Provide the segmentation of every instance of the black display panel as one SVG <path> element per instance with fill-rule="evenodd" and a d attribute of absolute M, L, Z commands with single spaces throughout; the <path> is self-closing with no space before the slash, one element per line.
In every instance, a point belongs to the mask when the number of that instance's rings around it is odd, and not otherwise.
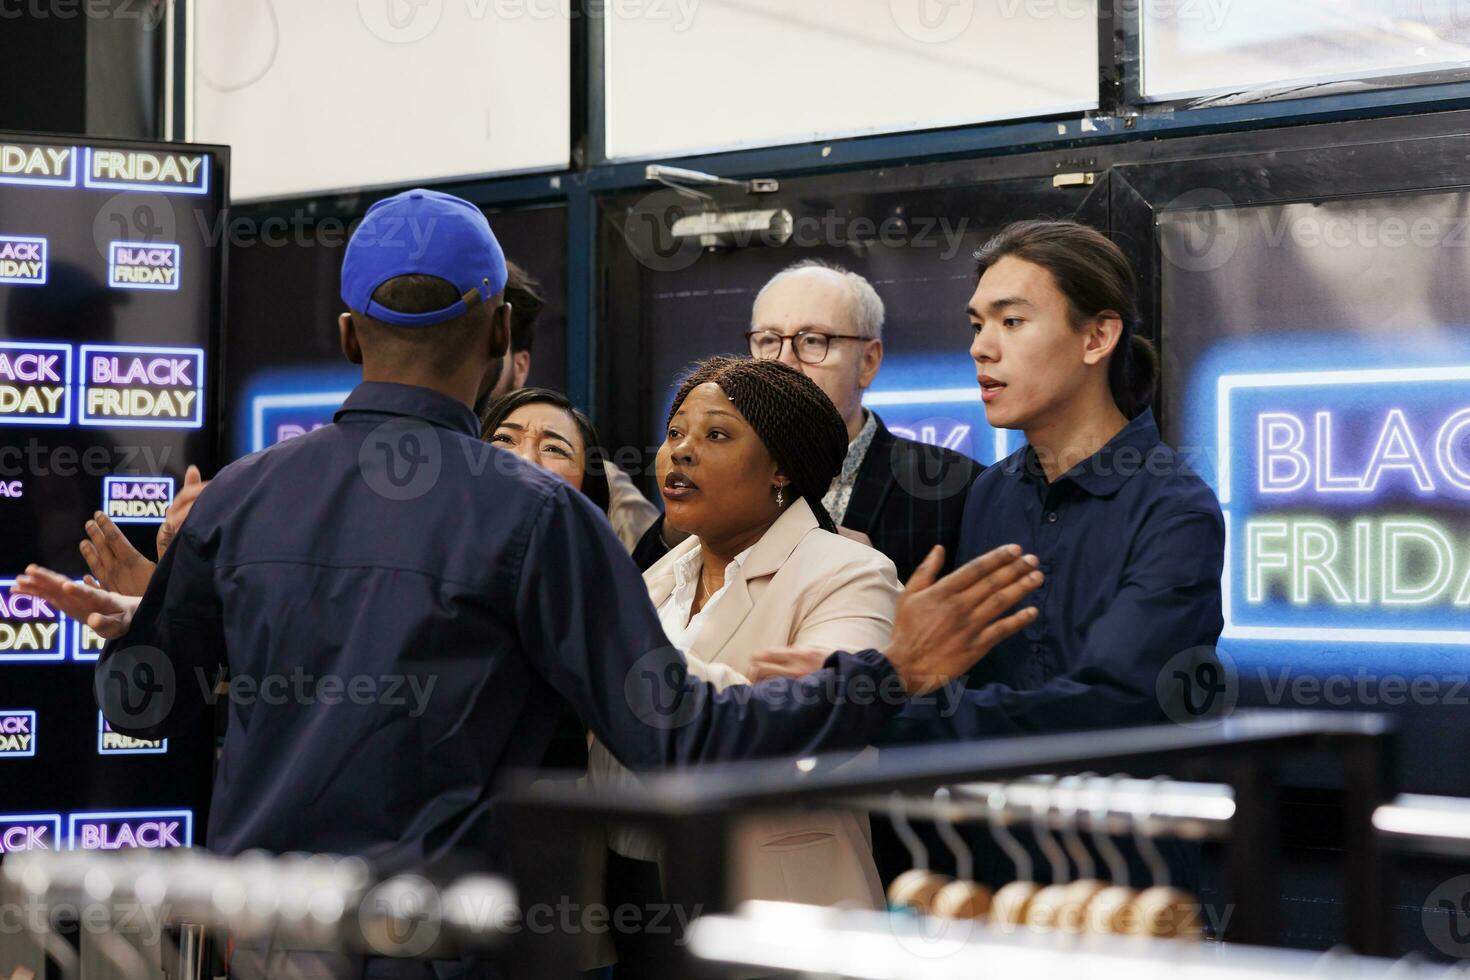
<path fill-rule="evenodd" d="M 1181 448 L 1217 492 L 1229 525 L 1221 660 L 1234 668 L 1214 689 L 1239 707 L 1365 711 L 1392 715 L 1400 731 L 1391 777 L 1398 791 L 1465 796 L 1470 766 L 1458 747 L 1470 731 L 1466 585 L 1470 570 L 1465 478 L 1470 469 L 1470 403 L 1465 396 L 1470 337 L 1464 280 L 1470 265 L 1470 203 L 1464 163 L 1470 148 L 1462 113 L 1189 140 L 1173 161 L 1118 165 L 1112 172 L 1112 229 L 1141 272 L 1149 318 L 1162 324 L 1164 438 Z M 1334 773 L 1282 759 L 1296 790 L 1284 795 L 1283 839 L 1288 849 L 1282 903 L 1290 944 L 1321 948 L 1341 932 L 1341 868 L 1333 851 L 1340 812 Z M 1443 933 L 1445 864 L 1406 865 L 1393 895 L 1401 945 L 1438 956 L 1452 952 L 1432 937 Z"/>
<path fill-rule="evenodd" d="M 253 212 L 233 219 L 229 297 L 230 322 L 238 327 L 226 338 L 223 377 L 225 454 L 234 459 L 329 422 L 342 401 L 360 379 L 360 369 L 348 363 L 340 352 L 337 319 L 343 309 L 338 282 L 346 243 L 354 224 L 334 219 L 303 221 L 299 213 L 291 217 Z M 508 258 L 519 263 L 540 283 L 546 306 L 535 324 L 529 384 L 566 390 L 566 208 L 552 206 L 486 213 Z"/>
<path fill-rule="evenodd" d="M 1235 669 L 1223 694 L 1241 706 L 1387 712 L 1399 718 L 1402 786 L 1407 791 L 1464 795 L 1470 771 L 1463 754 L 1442 750 L 1466 737 L 1470 676 L 1465 667 L 1469 527 L 1464 520 L 1470 429 L 1462 412 L 1470 343 L 1463 280 L 1470 263 L 1470 196 L 1465 192 L 1463 162 L 1470 145 L 1461 125 L 1431 119 L 1414 121 L 1424 133 L 1406 133 L 1403 120 L 1358 124 L 1350 144 L 1310 129 L 1255 137 L 1263 147 L 1194 154 L 1188 161 L 1115 167 L 1111 207 L 1114 233 L 1139 267 L 1151 318 L 1161 323 L 1164 432 L 1216 491 L 1229 524 L 1222 659 Z"/>
<path fill-rule="evenodd" d="M 78 551 L 84 524 L 96 510 L 108 512 L 145 556 L 155 555 L 154 534 L 189 462 L 211 471 L 218 452 L 215 393 L 224 279 L 222 237 L 228 154 L 220 147 L 90 141 L 0 133 L 0 853 L 31 847 L 94 849 L 186 846 L 199 840 L 207 806 L 213 743 L 207 720 L 191 735 L 154 742 L 132 740 L 109 730 L 92 695 L 93 669 L 101 644 L 95 633 L 41 601 L 11 593 L 13 578 L 33 561 L 79 579 L 86 569 Z"/>
<path fill-rule="evenodd" d="M 1167 272 L 1160 284 L 1170 368 L 1165 384 L 1179 446 L 1191 448 L 1222 501 L 1230 542 L 1225 583 L 1226 626 L 1221 645 L 1262 690 L 1280 690 L 1300 673 L 1340 678 L 1335 690 L 1294 693 L 1295 702 L 1319 696 L 1324 704 L 1397 707 L 1420 701 L 1442 703 L 1463 673 L 1470 640 L 1470 333 L 1464 312 L 1470 308 L 1470 195 L 1461 190 L 1213 210 L 1178 210 L 1159 216 L 1159 235 Z"/>

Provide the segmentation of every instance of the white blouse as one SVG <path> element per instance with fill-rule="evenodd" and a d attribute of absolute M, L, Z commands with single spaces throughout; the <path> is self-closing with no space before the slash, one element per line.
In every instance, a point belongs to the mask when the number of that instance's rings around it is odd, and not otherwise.
<path fill-rule="evenodd" d="M 675 587 L 657 610 L 664 631 L 671 644 L 688 655 L 713 610 L 727 591 L 739 568 L 755 547 L 751 546 L 736 556 L 726 567 L 723 586 L 710 596 L 697 614 L 690 616 L 703 567 L 702 549 L 695 549 L 675 564 Z M 657 837 L 628 828 L 608 828 L 608 846 L 623 857 L 656 862 L 661 857 Z M 636 776 L 622 766 L 600 742 L 594 741 L 589 750 L 589 779 L 593 785 L 607 785 L 622 780 L 636 780 Z"/>
<path fill-rule="evenodd" d="M 687 655 L 692 648 L 711 612 L 728 589 L 738 569 L 753 550 L 752 546 L 736 556 L 726 567 L 722 586 L 709 597 L 699 612 L 691 617 L 694 599 L 698 589 L 703 566 L 702 549 L 693 550 L 675 565 L 676 586 L 658 609 L 658 614 L 665 633 L 671 643 Z"/>

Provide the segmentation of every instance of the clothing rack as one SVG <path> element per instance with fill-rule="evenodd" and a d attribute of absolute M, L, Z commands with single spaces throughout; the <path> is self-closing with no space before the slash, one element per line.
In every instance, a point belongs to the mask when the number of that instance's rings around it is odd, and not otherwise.
<path fill-rule="evenodd" d="M 894 748 L 873 753 L 704 767 L 643 776 L 641 786 L 594 790 L 529 777 L 509 789 L 506 799 L 509 833 L 516 843 L 511 872 L 524 907 L 557 904 L 584 874 L 574 841 L 591 839 L 609 824 L 638 827 L 661 838 L 668 903 L 704 915 L 730 911 L 728 845 L 733 822 L 750 815 L 856 803 L 884 810 L 896 794 L 932 811 L 935 790 L 950 789 L 948 805 L 984 807 L 969 785 L 1010 782 L 1019 795 L 1007 805 L 1026 807 L 1024 778 L 1046 773 L 1155 772 L 1184 762 L 1210 762 L 1229 794 L 1205 784 L 1171 784 L 1164 792 L 1177 798 L 1176 827 L 1207 838 L 1223 835 L 1223 890 L 1234 911 L 1224 937 L 1235 943 L 1274 946 L 1280 935 L 1278 825 L 1282 759 L 1309 755 L 1334 761 L 1327 769 L 1343 773 L 1344 941 L 1361 954 L 1389 955 L 1394 948 L 1389 851 L 1372 822 L 1379 807 L 1394 800 L 1394 730 L 1390 718 L 1369 714 L 1243 710 L 1216 724 L 1193 727 L 1169 725 Z M 577 967 L 571 943 L 553 932 L 518 935 L 508 961 L 526 972 L 572 975 Z M 691 959 L 677 965 L 681 976 L 700 976 L 710 968 Z M 1107 821 L 1116 828 L 1131 817 L 1121 803 Z"/>
<path fill-rule="evenodd" d="M 1470 858 L 1470 799 L 1416 794 L 1402 794 L 1376 811 L 1373 818 L 1374 826 L 1389 846 L 1402 853 L 1435 856 Z"/>
<path fill-rule="evenodd" d="M 951 785 L 946 799 L 911 796 L 854 798 L 846 803 L 879 814 L 891 814 L 896 809 L 907 817 L 955 822 L 990 820 L 999 817 L 1010 822 L 1033 823 L 1039 817 L 1052 831 L 1075 829 L 1118 835 L 1133 833 L 1136 822 L 1144 818 L 1156 834 L 1188 840 L 1217 840 L 1226 838 L 1236 809 L 1231 787 L 1224 784 L 1088 776 L 1076 781 L 1030 778 L 1009 782 L 976 782 Z"/>
<path fill-rule="evenodd" d="M 139 930 L 138 922 L 179 928 L 178 944 L 162 933 L 163 961 L 177 980 L 199 980 L 207 962 L 203 944 L 208 933 L 225 934 L 236 943 L 258 941 L 283 950 L 396 957 L 456 957 L 470 952 L 491 953 L 501 948 L 519 918 L 514 890 L 503 877 L 470 874 L 438 885 L 414 873 L 375 878 L 363 860 L 326 855 L 246 853 L 237 857 L 218 857 L 198 849 L 151 851 L 28 851 L 9 854 L 0 869 L 0 901 L 47 914 L 27 916 L 28 937 L 54 964 L 63 980 L 74 980 L 81 974 L 79 954 L 55 928 L 57 918 L 77 919 L 120 977 L 155 977 L 157 972 L 124 937 Z"/>
<path fill-rule="evenodd" d="M 771 902 L 750 902 L 733 914 L 700 918 L 689 930 L 689 945 L 694 956 L 708 963 L 766 974 L 782 970 L 797 975 L 858 980 L 963 980 L 979 976 L 1033 977 L 1078 976 L 1096 980 L 1286 980 L 1315 976 L 1344 980 L 1464 980 L 1470 973 L 1466 967 L 1354 955 L 1343 950 L 1321 953 L 1242 946 L 1198 946 L 1099 936 L 1034 935 L 1006 933 L 973 922 L 900 919 L 883 913 L 822 908 Z"/>
<path fill-rule="evenodd" d="M 840 757 L 727 766 L 647 777 L 643 792 L 590 793 L 565 783 L 524 783 L 509 791 L 508 814 L 516 852 L 515 881 L 480 874 L 438 884 L 411 873 L 377 879 L 360 860 L 322 855 L 216 857 L 201 851 L 17 852 L 0 864 L 0 902 L 85 909 L 95 927 L 97 909 L 110 909 L 109 927 L 144 906 L 179 933 L 163 962 L 180 964 L 171 976 L 196 980 L 207 963 L 206 940 L 224 930 L 234 939 L 267 939 L 285 948 L 423 958 L 474 952 L 492 955 L 518 975 L 565 975 L 556 951 L 572 948 L 554 929 L 520 929 L 521 911 L 540 898 L 566 894 L 563 874 L 577 871 L 570 829 L 628 822 L 657 830 L 666 842 L 671 901 L 700 905 L 690 933 L 688 976 L 714 975 L 718 963 L 861 977 L 949 977 L 1012 961 L 1028 972 L 1086 967 L 1088 977 L 1202 976 L 1275 978 L 1328 969 L 1333 976 L 1437 980 L 1452 975 L 1439 967 L 1338 953 L 1322 955 L 1263 949 L 1274 940 L 1274 902 L 1239 902 L 1228 943 L 1217 947 L 997 929 L 982 922 L 750 902 L 732 916 L 712 892 L 728 880 L 722 844 L 734 819 L 793 806 L 846 805 L 937 821 L 988 820 L 1117 836 L 1140 833 L 1223 841 L 1226 889 L 1261 888 L 1275 896 L 1274 781 L 1277 760 L 1289 754 L 1320 753 L 1337 758 L 1349 786 L 1344 838 L 1346 937 L 1358 950 L 1392 943 L 1389 887 L 1392 853 L 1470 858 L 1470 800 L 1414 794 L 1390 796 L 1390 724 L 1374 715 L 1243 713 L 1212 730 L 1140 729 L 894 750 L 875 760 Z M 1213 783 L 1085 775 L 1036 775 L 1203 758 L 1216 761 L 1232 781 Z M 48 929 L 19 939 L 36 943 L 66 980 L 79 976 L 77 951 L 61 935 Z M 121 976 L 157 974 L 133 949 L 105 931 L 94 939 Z M 863 956 L 813 961 L 813 950 L 839 954 L 862 949 Z M 522 970 L 527 957 L 546 957 Z"/>

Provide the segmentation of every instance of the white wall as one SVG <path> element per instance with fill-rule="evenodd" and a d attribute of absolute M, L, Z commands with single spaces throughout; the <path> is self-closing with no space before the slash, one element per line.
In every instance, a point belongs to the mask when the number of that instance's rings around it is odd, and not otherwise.
<path fill-rule="evenodd" d="M 962 124 L 1096 107 L 1097 93 L 1096 0 L 607 0 L 606 84 L 608 153 L 613 157 L 638 158 Z"/>
<path fill-rule="evenodd" d="M 564 168 L 570 156 L 569 20 L 549 8 L 536 10 L 509 0 L 196 0 L 191 5 L 194 77 L 191 139 L 232 145 L 232 197 L 236 201 L 458 176 Z"/>
<path fill-rule="evenodd" d="M 1345 79 L 1369 79 L 1387 74 L 1465 67 L 1470 61 L 1470 7 L 1461 0 L 1142 0 L 1143 94 L 1158 100 Z"/>

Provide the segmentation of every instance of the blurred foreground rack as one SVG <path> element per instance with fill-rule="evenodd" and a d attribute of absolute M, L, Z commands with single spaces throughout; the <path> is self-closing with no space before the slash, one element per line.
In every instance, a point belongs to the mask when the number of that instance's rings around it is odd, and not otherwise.
<path fill-rule="evenodd" d="M 65 980 L 108 978 L 198 980 L 215 974 L 223 964 L 226 942 L 236 954 L 245 949 L 262 951 L 261 963 L 273 963 L 268 953 L 320 954 L 320 964 L 345 963 L 355 957 L 452 958 L 471 953 L 493 956 L 515 926 L 518 914 L 513 890 L 503 878 L 473 874 L 438 884 L 413 873 L 376 878 L 361 859 L 325 855 L 248 853 L 229 859 L 192 850 L 89 852 L 30 851 L 9 855 L 0 869 L 0 903 L 19 914 L 22 928 L 0 933 L 0 975 L 55 977 Z M 230 975 L 249 978 L 255 970 L 237 954 Z M 293 972 L 290 962 L 267 971 L 272 976 Z"/>

